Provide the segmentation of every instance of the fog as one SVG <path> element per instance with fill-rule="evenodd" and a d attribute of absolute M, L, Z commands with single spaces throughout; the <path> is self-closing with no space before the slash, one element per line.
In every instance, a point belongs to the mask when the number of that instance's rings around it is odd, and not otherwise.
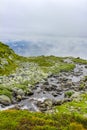
<path fill-rule="evenodd" d="M 21 55 L 26 56 L 34 56 L 47 55 L 45 56 L 49 55 L 62 56 L 67 56 L 80 57 L 86 59 L 87 59 L 87 38 L 83 38 L 69 37 L 45 37 L 40 39 L 40 38 L 33 40 L 32 39 L 29 41 L 23 41 L 25 40 L 19 41 L 11 41 L 13 40 L 8 41 L 4 41 L 4 43 L 6 43 L 13 49 L 14 49 L 15 52 Z"/>
<path fill-rule="evenodd" d="M 28 56 L 35 55 L 48 55 L 67 56 L 71 56 L 87 58 L 86 47 L 87 49 L 87 0 L 0 0 L 0 41 L 13 40 L 17 40 L 17 41 L 21 40 L 30 41 L 27 46 L 27 49 L 23 49 L 23 50 L 20 54 Z M 25 47 L 26 45 L 24 41 Z"/>

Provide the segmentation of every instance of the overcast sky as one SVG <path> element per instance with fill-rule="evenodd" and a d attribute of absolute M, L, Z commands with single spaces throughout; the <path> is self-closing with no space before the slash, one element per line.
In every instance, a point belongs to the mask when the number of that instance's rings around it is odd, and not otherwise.
<path fill-rule="evenodd" d="M 32 36 L 32 37 L 48 36 L 87 36 L 87 0 L 0 0 L 0 39 L 25 39 L 25 40 Z"/>

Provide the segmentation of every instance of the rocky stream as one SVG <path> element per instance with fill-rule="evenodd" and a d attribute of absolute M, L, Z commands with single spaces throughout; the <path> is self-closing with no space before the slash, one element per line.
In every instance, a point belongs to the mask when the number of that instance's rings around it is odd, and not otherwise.
<path fill-rule="evenodd" d="M 3 103 L 0 104 L 0 110 L 13 109 L 26 109 L 32 111 L 39 111 L 43 112 L 53 110 L 51 109 L 57 105 L 60 105 L 66 102 L 70 102 L 71 101 L 75 98 L 77 98 L 79 94 L 86 92 L 87 88 L 87 82 L 84 78 L 86 75 L 87 77 L 87 65 L 80 64 L 76 64 L 76 65 L 75 69 L 70 72 L 62 72 L 54 75 L 50 75 L 46 78 L 40 82 L 39 82 L 32 88 L 31 89 L 31 94 L 29 96 L 25 96 L 24 99 L 21 100 L 8 105 L 3 105 Z"/>

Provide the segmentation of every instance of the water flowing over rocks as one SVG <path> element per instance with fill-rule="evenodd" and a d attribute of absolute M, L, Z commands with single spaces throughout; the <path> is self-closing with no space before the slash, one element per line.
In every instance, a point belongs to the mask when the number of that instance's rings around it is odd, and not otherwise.
<path fill-rule="evenodd" d="M 30 73 L 29 69 L 32 65 L 28 63 L 25 64 L 21 66 L 23 67 L 18 70 L 17 69 L 17 73 L 9 75 L 8 77 L 4 76 L 0 76 L 0 84 L 6 84 L 12 86 L 16 81 L 16 83 L 20 83 L 25 80 L 25 81 L 30 80 L 30 77 L 31 79 L 34 74 L 37 82 L 33 87 L 26 83 L 26 88 L 24 91 L 22 88 L 14 87 L 12 88 L 11 86 L 11 90 L 13 94 L 13 96 L 12 101 L 8 96 L 4 95 L 0 95 L 0 108 L 1 110 L 12 109 L 27 109 L 31 111 L 40 111 L 44 112 L 47 111 L 52 110 L 53 107 L 57 105 L 60 105 L 66 102 L 69 102 L 78 98 L 80 94 L 85 92 L 87 89 L 87 81 L 84 80 L 84 76 L 87 76 L 87 65 L 80 64 L 76 64 L 76 65 L 75 69 L 70 72 L 63 72 L 53 75 L 46 75 L 40 71 L 39 70 L 37 74 L 38 67 L 34 68 Z M 73 62 L 69 59 L 66 59 L 64 62 L 72 63 Z M 40 81 L 39 83 L 40 79 L 41 78 L 41 83 Z M 42 78 L 43 76 L 43 81 Z M 10 106 L 7 106 L 8 105 Z"/>

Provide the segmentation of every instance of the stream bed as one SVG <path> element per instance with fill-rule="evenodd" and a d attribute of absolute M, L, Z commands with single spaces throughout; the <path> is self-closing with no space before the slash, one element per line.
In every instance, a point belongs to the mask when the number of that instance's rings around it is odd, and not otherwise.
<path fill-rule="evenodd" d="M 34 86 L 32 95 L 26 97 L 26 99 L 20 101 L 15 104 L 13 104 L 9 106 L 5 106 L 3 107 L 1 103 L 0 108 L 0 110 L 15 109 L 26 109 L 30 111 L 40 111 L 44 112 L 45 111 L 52 110 L 52 109 L 54 106 L 63 104 L 64 102 L 71 101 L 73 99 L 73 95 L 76 93 L 80 94 L 85 92 L 87 88 L 87 84 L 85 81 L 85 87 L 83 89 L 80 87 L 81 85 L 84 81 L 84 76 L 87 76 L 87 67 L 86 65 L 76 64 L 76 66 L 74 70 L 70 72 L 62 72 L 58 74 L 54 75 L 47 76 L 49 77 L 38 83 Z M 68 93 L 70 92 L 73 93 L 71 97 L 69 97 Z"/>

